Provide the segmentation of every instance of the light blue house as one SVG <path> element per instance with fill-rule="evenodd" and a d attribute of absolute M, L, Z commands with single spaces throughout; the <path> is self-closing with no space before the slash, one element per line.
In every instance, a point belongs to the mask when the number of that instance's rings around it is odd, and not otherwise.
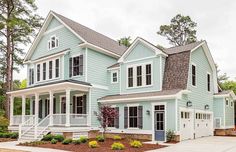
<path fill-rule="evenodd" d="M 166 141 L 166 131 L 173 130 L 180 140 L 192 139 L 207 136 L 212 136 L 215 129 L 223 131 L 234 128 L 234 101 L 236 98 L 233 92 L 229 91 L 219 91 L 217 80 L 216 68 L 211 54 L 206 42 L 204 41 L 194 43 L 184 46 L 161 49 L 141 38 L 137 37 L 129 48 L 124 47 L 115 41 L 99 33 L 54 12 L 51 11 L 47 17 L 39 33 L 35 39 L 26 56 L 24 61 L 27 66 L 28 84 L 28 88 L 7 93 L 11 95 L 10 120 L 10 124 L 9 129 L 13 131 L 19 131 L 20 140 L 39 140 L 45 134 L 50 133 L 70 133 L 74 139 L 81 135 L 88 135 L 90 131 L 99 130 L 99 123 L 96 117 L 99 105 L 110 105 L 118 110 L 120 116 L 113 121 L 114 123 L 109 126 L 109 133 L 129 134 L 133 134 L 140 138 L 144 136 L 154 141 Z M 13 109 L 15 97 L 22 97 L 22 115 L 14 115 Z M 26 113 L 26 102 L 30 103 L 30 113 Z"/>

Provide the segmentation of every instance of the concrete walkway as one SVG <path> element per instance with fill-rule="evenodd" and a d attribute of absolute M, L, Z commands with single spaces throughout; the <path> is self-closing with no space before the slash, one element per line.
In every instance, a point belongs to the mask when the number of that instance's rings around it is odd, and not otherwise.
<path fill-rule="evenodd" d="M 201 138 L 194 140 L 190 140 L 181 142 L 177 144 L 174 144 L 168 147 L 156 150 L 148 151 L 151 152 L 236 152 L 236 137 L 223 137 L 215 136 L 213 137 L 207 137 Z"/>
<path fill-rule="evenodd" d="M 43 148 L 34 147 L 22 146 L 15 146 L 20 142 L 16 141 L 12 141 L 10 142 L 0 142 L 0 150 L 1 148 L 6 149 L 19 150 L 23 151 L 34 152 L 68 152 L 66 151 L 53 149 Z"/>

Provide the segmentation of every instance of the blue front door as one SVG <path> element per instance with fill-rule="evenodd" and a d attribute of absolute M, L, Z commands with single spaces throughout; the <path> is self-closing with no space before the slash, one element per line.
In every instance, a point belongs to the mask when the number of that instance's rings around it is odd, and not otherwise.
<path fill-rule="evenodd" d="M 155 121 L 154 119 L 155 123 L 154 121 L 155 127 L 155 140 L 158 141 L 165 141 L 165 106 L 163 105 L 159 105 L 155 106 Z"/>

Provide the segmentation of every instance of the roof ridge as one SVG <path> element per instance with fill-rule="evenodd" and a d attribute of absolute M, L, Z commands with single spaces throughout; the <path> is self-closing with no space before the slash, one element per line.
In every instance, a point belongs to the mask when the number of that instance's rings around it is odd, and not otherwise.
<path fill-rule="evenodd" d="M 67 17 L 65 17 L 65 16 L 60 14 L 53 11 L 52 11 L 55 15 L 60 16 L 75 23 L 80 25 L 81 26 L 90 30 L 94 32 L 107 38 L 113 41 L 122 47 L 123 46 L 124 48 L 128 48 L 126 47 L 118 42 L 112 38 L 109 37 L 99 32 L 95 31 L 95 30 L 88 27 L 80 23 L 78 23 L 78 22 L 71 19 Z"/>
<path fill-rule="evenodd" d="M 183 47 L 197 43 L 204 42 L 206 40 L 200 40 L 202 41 L 198 41 L 187 44 L 179 46 L 174 46 L 167 48 L 164 49 L 169 49 L 174 48 Z"/>

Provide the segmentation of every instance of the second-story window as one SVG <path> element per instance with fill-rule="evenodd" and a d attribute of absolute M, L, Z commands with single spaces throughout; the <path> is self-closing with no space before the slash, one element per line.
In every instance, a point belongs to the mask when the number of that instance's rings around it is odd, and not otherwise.
<path fill-rule="evenodd" d="M 37 81 L 40 81 L 40 64 L 38 64 L 37 67 Z"/>
<path fill-rule="evenodd" d="M 43 80 L 46 80 L 46 63 L 47 62 L 43 63 Z"/>
<path fill-rule="evenodd" d="M 70 77 L 73 76 L 83 75 L 83 55 L 81 55 L 74 57 L 70 58 L 69 63 L 69 68 L 70 72 L 69 73 Z"/>
<path fill-rule="evenodd" d="M 137 66 L 137 86 L 142 86 L 142 66 Z"/>
<path fill-rule="evenodd" d="M 146 67 L 146 85 L 151 85 L 151 64 L 147 64 Z"/>
<path fill-rule="evenodd" d="M 118 72 L 116 70 L 115 72 L 111 72 L 111 77 L 112 75 L 111 80 L 112 83 L 117 83 L 118 81 Z"/>
<path fill-rule="evenodd" d="M 131 67 L 132 68 L 128 68 L 128 87 L 133 87 L 133 68 Z"/>
<path fill-rule="evenodd" d="M 52 63 L 54 62 L 50 61 L 49 62 L 49 79 L 52 79 Z"/>
<path fill-rule="evenodd" d="M 211 89 L 211 81 L 210 74 L 207 74 L 207 89 L 210 93 Z"/>
<path fill-rule="evenodd" d="M 60 69 L 59 64 L 59 59 L 56 59 L 55 62 L 55 77 L 58 78 L 59 76 L 59 67 Z"/>
<path fill-rule="evenodd" d="M 192 85 L 195 86 L 196 86 L 196 66 L 194 65 L 192 65 Z"/>
<path fill-rule="evenodd" d="M 50 50 L 58 47 L 59 45 L 59 41 L 57 37 L 55 36 L 51 36 L 49 41 L 48 42 L 48 49 Z"/>
<path fill-rule="evenodd" d="M 35 69 L 31 68 L 29 70 L 29 85 L 30 85 L 34 84 L 34 70 Z"/>

